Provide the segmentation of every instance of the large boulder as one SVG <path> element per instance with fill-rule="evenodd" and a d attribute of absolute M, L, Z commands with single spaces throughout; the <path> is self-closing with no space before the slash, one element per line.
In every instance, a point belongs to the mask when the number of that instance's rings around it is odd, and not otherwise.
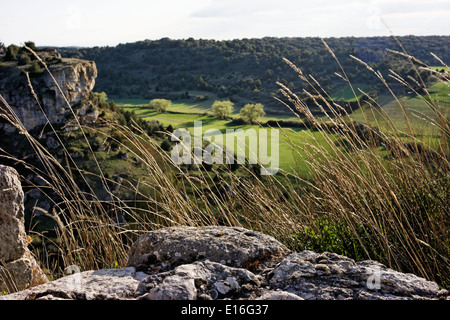
<path fill-rule="evenodd" d="M 47 278 L 38 265 L 32 254 L 27 247 L 27 238 L 24 225 L 24 208 L 23 201 L 24 195 L 21 186 L 17 171 L 12 168 L 0 165 L 0 292 L 11 292 L 23 290 L 47 282 Z"/>
<path fill-rule="evenodd" d="M 181 265 L 170 271 L 149 276 L 140 283 L 136 292 L 138 297 L 150 300 L 214 300 L 219 298 L 232 297 L 242 297 L 242 293 L 253 285 L 259 286 L 260 284 L 257 276 L 248 270 L 241 268 L 235 268 L 207 260 L 189 264 Z"/>
<path fill-rule="evenodd" d="M 435 299 L 442 295 L 448 295 L 448 291 L 441 291 L 438 285 L 434 282 L 428 281 L 415 275 L 402 273 L 390 269 L 378 262 L 369 260 L 357 262 L 347 257 L 332 253 L 317 253 L 310 251 L 304 251 L 300 253 L 293 253 L 284 259 L 270 274 L 268 284 L 273 288 L 277 288 L 294 294 L 306 300 L 392 300 Z"/>
<path fill-rule="evenodd" d="M 157 271 L 164 271 L 173 269 L 177 266 L 201 260 L 209 260 L 234 267 L 249 268 L 256 265 L 262 260 L 275 256 L 282 255 L 290 251 L 285 246 L 273 238 L 262 233 L 236 227 L 209 226 L 200 228 L 188 227 L 172 227 L 150 232 L 140 237 L 131 248 L 129 254 L 128 266 L 137 268 L 144 271 L 152 270 Z"/>

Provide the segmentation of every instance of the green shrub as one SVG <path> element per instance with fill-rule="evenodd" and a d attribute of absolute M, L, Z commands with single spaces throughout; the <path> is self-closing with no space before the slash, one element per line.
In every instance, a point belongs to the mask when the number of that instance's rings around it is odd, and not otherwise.
<path fill-rule="evenodd" d="M 168 107 L 172 104 L 171 100 L 163 99 L 154 99 L 150 101 L 149 106 L 151 108 L 160 113 L 162 113 L 166 112 Z"/>
<path fill-rule="evenodd" d="M 17 55 L 19 52 L 19 47 L 13 44 L 12 44 L 6 48 L 5 57 L 4 56 L 4 61 L 17 61 Z"/>
<path fill-rule="evenodd" d="M 170 151 L 172 146 L 171 145 L 171 144 L 168 139 L 164 139 L 161 144 L 161 148 L 165 151 Z"/>
<path fill-rule="evenodd" d="M 245 123 L 252 124 L 256 123 L 261 116 L 262 118 L 265 114 L 263 105 L 259 103 L 255 104 L 247 104 L 241 109 L 240 113 L 240 117 Z"/>
<path fill-rule="evenodd" d="M 26 54 L 22 54 L 19 59 L 18 61 L 18 65 L 26 65 L 31 64 L 31 60 L 29 56 Z"/>
<path fill-rule="evenodd" d="M 30 75 L 34 76 L 38 76 L 42 74 L 44 71 L 45 70 L 41 67 L 39 62 L 35 60 L 35 61 L 32 62 L 31 65 L 29 72 L 30 72 Z"/>
<path fill-rule="evenodd" d="M 227 100 L 225 101 L 215 101 L 212 106 L 211 109 L 213 116 L 219 119 L 226 119 L 230 117 L 234 109 L 233 106 L 234 105 L 231 101 Z"/>

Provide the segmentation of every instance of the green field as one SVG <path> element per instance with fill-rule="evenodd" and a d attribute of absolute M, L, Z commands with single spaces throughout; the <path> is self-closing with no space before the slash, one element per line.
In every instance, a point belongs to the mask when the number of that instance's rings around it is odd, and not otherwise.
<path fill-rule="evenodd" d="M 433 100 L 435 100 L 438 102 L 450 104 L 450 82 L 437 82 L 429 88 L 428 89 L 429 92 Z"/>
<path fill-rule="evenodd" d="M 334 100 L 340 100 L 342 99 L 346 101 L 352 102 L 362 98 L 363 94 L 357 89 L 359 88 L 365 92 L 367 93 L 371 90 L 370 86 L 362 84 L 354 84 L 356 85 L 352 85 L 353 89 L 349 86 L 348 85 L 337 91 L 330 96 Z M 355 96 L 356 93 L 356 98 Z"/>
<path fill-rule="evenodd" d="M 438 82 L 429 88 L 432 103 L 427 95 L 417 96 L 411 95 L 398 98 L 382 93 L 377 99 L 379 107 L 374 108 L 364 107 L 353 112 L 350 118 L 364 123 L 368 122 L 371 126 L 378 127 L 383 130 L 389 130 L 391 124 L 405 135 L 409 134 L 408 124 L 405 120 L 402 106 L 406 112 L 416 137 L 421 137 L 425 139 L 436 139 L 440 136 L 440 132 L 436 124 L 438 120 L 433 110 L 434 106 L 438 107 L 444 115 L 449 116 L 449 106 L 450 100 L 448 83 Z M 148 107 L 148 101 L 141 99 L 116 99 L 115 102 L 126 110 L 135 112 L 137 116 L 149 121 L 154 120 L 159 122 L 166 126 L 170 125 L 174 128 L 187 128 L 192 134 L 195 122 L 201 121 L 203 133 L 209 130 L 218 130 L 222 133 L 224 145 L 226 140 L 227 130 L 233 130 L 242 129 L 245 133 L 254 130 L 251 134 L 258 134 L 262 127 L 258 125 L 238 125 L 229 120 L 219 120 L 209 115 L 212 99 L 198 103 L 191 100 L 178 100 L 171 105 L 166 113 L 159 113 Z M 328 144 L 322 134 L 317 131 L 289 128 L 280 129 L 278 149 L 280 168 L 289 172 L 300 172 L 303 176 L 308 175 L 308 169 L 304 159 L 306 158 L 305 147 L 309 145 L 319 146 L 327 148 Z M 271 120 L 300 121 L 295 115 L 288 115 L 266 116 L 261 120 L 261 124 Z M 346 87 L 332 96 L 336 99 L 343 98 L 349 101 L 353 99 L 350 87 Z M 366 86 L 354 86 L 363 90 L 371 89 Z M 233 117 L 237 117 L 238 110 L 235 109 Z M 269 129 L 269 137 L 273 129 Z"/>
<path fill-rule="evenodd" d="M 436 114 L 436 110 L 446 117 L 450 117 L 450 91 L 449 82 L 438 82 L 427 89 L 430 95 L 424 94 L 418 96 L 412 93 L 410 95 L 395 98 L 391 95 L 383 94 L 378 97 L 378 103 L 381 108 L 371 108 L 367 107 L 359 109 L 352 113 L 352 118 L 358 121 L 364 122 L 368 121 L 371 126 L 379 127 L 380 129 L 387 130 L 393 126 L 402 132 L 409 134 L 408 122 L 406 121 L 404 112 L 402 111 L 402 107 L 408 116 L 408 120 L 412 127 L 416 136 L 421 136 L 427 138 L 440 136 L 440 131 L 438 126 L 439 120 Z"/>
<path fill-rule="evenodd" d="M 442 71 L 443 70 L 447 72 L 450 72 L 450 67 L 438 66 L 434 66 L 429 68 L 439 71 Z"/>
<path fill-rule="evenodd" d="M 137 116 L 148 121 L 156 120 L 166 126 L 171 125 L 175 128 L 181 129 L 186 128 L 192 133 L 194 132 L 194 122 L 201 121 L 203 134 L 208 130 L 219 130 L 223 135 L 224 144 L 226 145 L 226 130 L 236 130 L 240 129 L 247 133 L 251 132 L 259 135 L 260 129 L 268 129 L 268 137 L 271 137 L 273 128 L 263 128 L 258 125 L 238 125 L 229 120 L 220 120 L 206 114 L 204 109 L 199 108 L 196 104 L 180 103 L 175 103 L 169 108 L 169 112 L 163 113 L 159 113 L 142 105 L 131 105 L 131 103 L 140 103 L 140 100 L 131 101 L 127 100 L 123 106 L 124 110 L 135 112 Z M 307 175 L 307 166 L 303 159 L 306 155 L 304 151 L 297 151 L 302 148 L 292 148 L 292 145 L 301 146 L 306 146 L 309 144 L 317 146 L 324 145 L 324 139 L 321 133 L 316 131 L 284 128 L 279 131 L 279 140 L 278 151 L 280 168 L 289 172 L 297 171 Z M 275 117 L 271 116 L 263 118 L 263 122 L 270 120 L 298 120 L 298 117 L 286 115 Z M 183 111 L 187 113 L 171 113 L 175 110 L 179 112 Z M 249 155 L 247 143 L 246 155 Z M 269 143 L 269 151 L 271 146 Z"/>

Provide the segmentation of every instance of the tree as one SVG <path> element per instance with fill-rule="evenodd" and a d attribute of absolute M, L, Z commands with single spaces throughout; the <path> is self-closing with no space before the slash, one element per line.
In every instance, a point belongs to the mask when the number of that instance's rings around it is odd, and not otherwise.
<path fill-rule="evenodd" d="M 104 92 L 102 92 L 98 94 L 99 103 L 106 103 L 108 99 L 107 94 Z"/>
<path fill-rule="evenodd" d="M 27 54 L 23 54 L 19 57 L 18 64 L 18 65 L 23 66 L 21 65 L 26 65 L 31 64 L 31 60 L 29 56 Z"/>
<path fill-rule="evenodd" d="M 227 100 L 225 101 L 215 101 L 213 104 L 211 109 L 212 111 L 213 116 L 219 119 L 226 119 L 231 116 L 232 113 L 234 109 L 233 107 L 233 103 L 231 101 Z"/>
<path fill-rule="evenodd" d="M 169 124 L 166 129 L 167 132 L 173 133 L 174 131 L 174 129 L 172 125 L 170 124 Z"/>
<path fill-rule="evenodd" d="M 168 139 L 164 139 L 161 144 L 161 148 L 166 151 L 170 151 L 172 146 L 171 145 L 171 144 Z"/>
<path fill-rule="evenodd" d="M 171 100 L 161 99 L 154 99 L 150 101 L 149 106 L 151 108 L 160 113 L 162 113 L 166 112 L 168 107 L 172 104 Z"/>
<path fill-rule="evenodd" d="M 17 55 L 19 52 L 19 47 L 13 44 L 12 44 L 6 48 L 6 53 L 4 59 L 6 61 L 17 61 Z"/>
<path fill-rule="evenodd" d="M 262 104 L 261 103 L 253 104 L 250 103 L 246 105 L 240 110 L 240 116 L 243 121 L 250 124 L 253 124 L 257 122 L 259 118 L 265 115 L 264 108 Z"/>
<path fill-rule="evenodd" d="M 35 52 L 39 51 L 38 50 L 38 49 L 33 41 L 28 41 L 24 43 L 26 46 Z"/>
<path fill-rule="evenodd" d="M 204 79 L 202 75 L 200 75 L 197 81 L 197 85 L 198 89 L 203 90 L 208 90 L 209 86 L 209 85 L 205 79 Z"/>

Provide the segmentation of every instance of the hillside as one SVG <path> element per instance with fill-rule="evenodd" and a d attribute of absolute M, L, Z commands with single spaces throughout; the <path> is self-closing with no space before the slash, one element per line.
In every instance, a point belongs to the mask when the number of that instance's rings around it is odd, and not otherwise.
<path fill-rule="evenodd" d="M 76 49 L 70 48 L 60 49 L 63 55 L 95 61 L 99 71 L 96 87 L 97 92 L 105 91 L 110 98 L 141 98 L 148 99 L 160 97 L 176 98 L 185 94 L 186 91 L 201 90 L 238 103 L 245 103 L 250 101 L 263 103 L 268 111 L 284 110 L 283 106 L 272 98 L 278 92 L 277 80 L 300 94 L 306 86 L 282 59 L 286 58 L 302 69 L 303 73 L 313 75 L 327 92 L 331 95 L 339 94 L 348 84 L 334 73 L 341 71 L 335 60 L 319 38 L 275 38 L 247 39 L 227 41 L 203 40 L 173 40 L 165 38 L 156 41 L 146 40 L 133 43 L 121 44 L 115 47 L 100 47 Z M 395 39 L 388 37 L 354 38 L 354 37 L 324 39 L 337 57 L 353 84 L 370 89 L 379 82 L 364 66 L 352 59 L 350 55 L 356 56 L 384 75 L 391 69 L 404 76 L 415 74 L 410 65 L 404 58 L 388 52 L 386 48 L 402 51 Z M 429 65 L 440 65 L 429 53 L 433 52 L 445 62 L 450 61 L 450 36 L 430 36 L 424 37 L 408 36 L 398 38 L 406 52 Z M 424 80 L 428 80 L 428 75 L 423 73 Z"/>

